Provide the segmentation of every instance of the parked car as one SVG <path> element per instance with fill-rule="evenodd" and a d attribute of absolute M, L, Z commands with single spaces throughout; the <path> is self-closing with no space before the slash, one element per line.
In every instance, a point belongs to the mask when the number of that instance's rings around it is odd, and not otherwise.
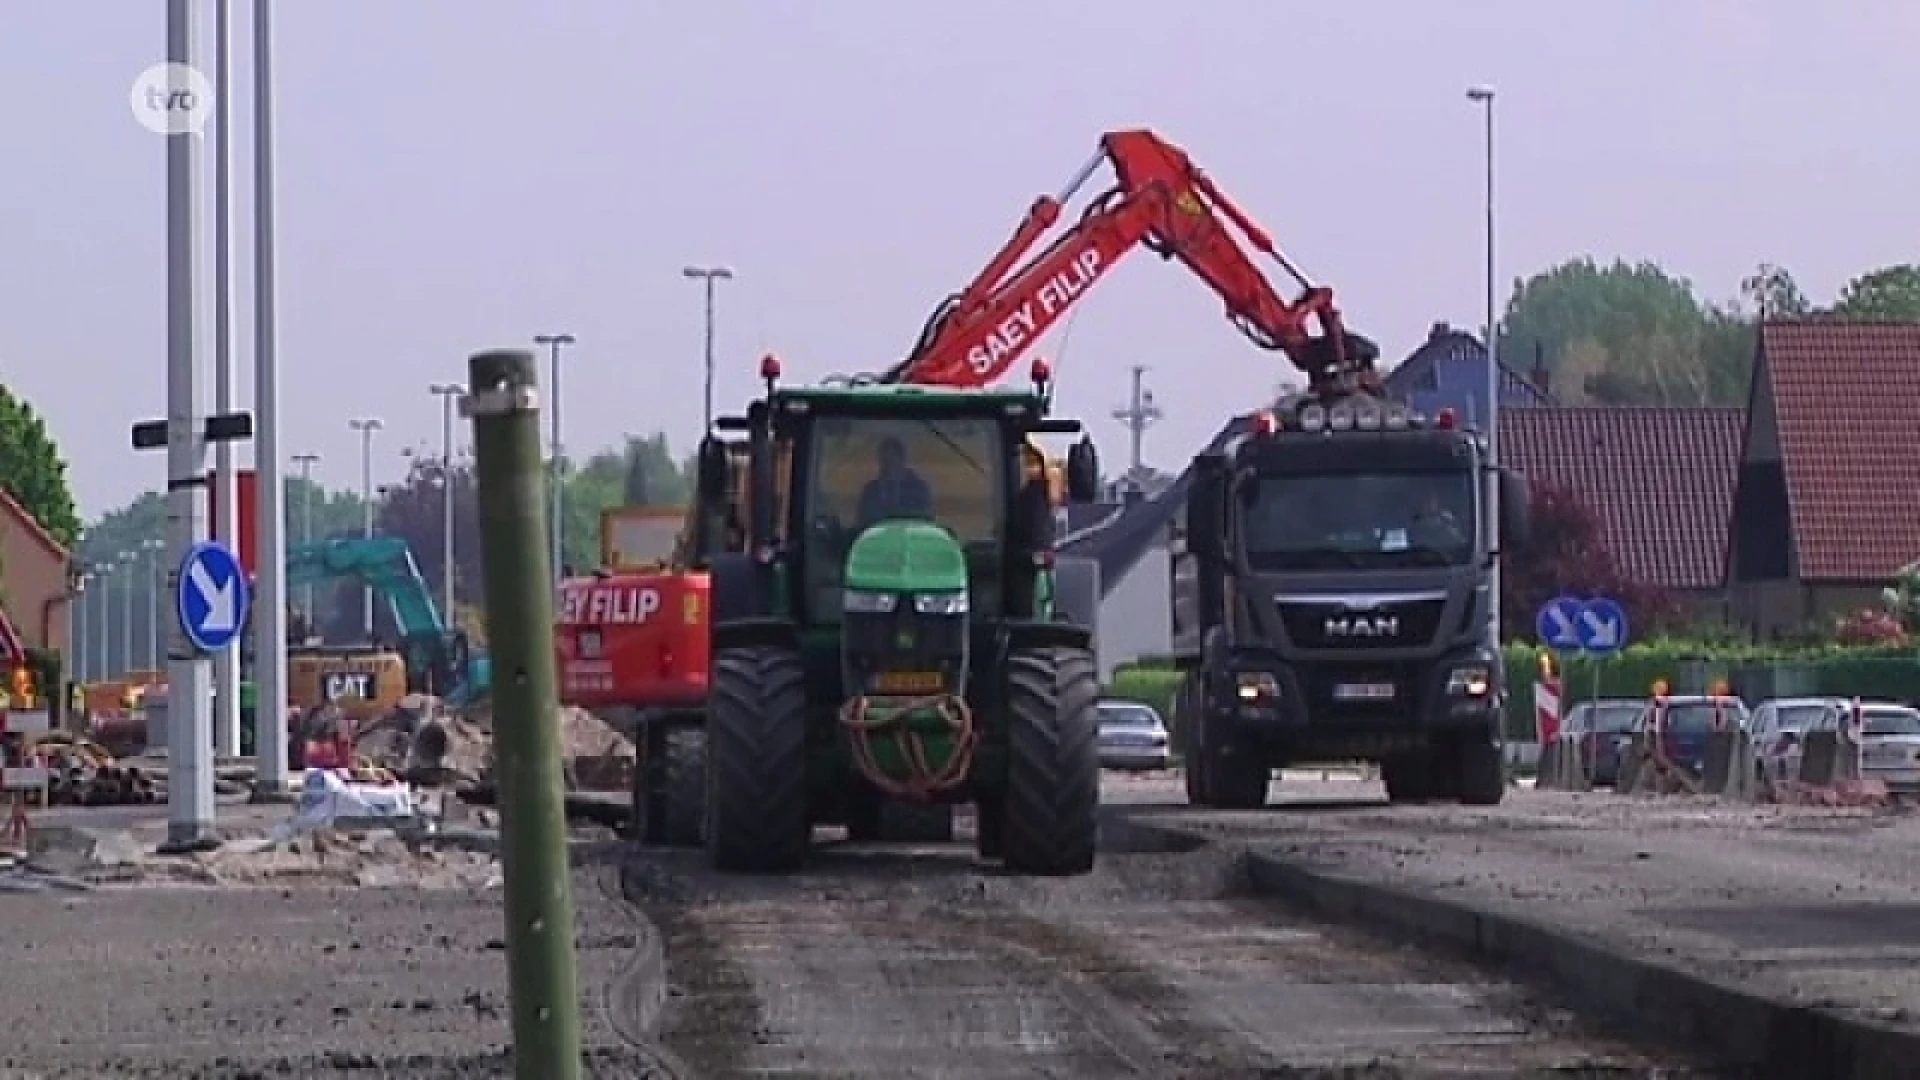
<path fill-rule="evenodd" d="M 1891 703 L 1862 704 L 1862 772 L 1864 777 L 1879 780 L 1891 791 L 1906 792 L 1920 791 L 1920 710 Z"/>
<path fill-rule="evenodd" d="M 1648 732 L 1657 723 L 1663 750 L 1669 760 L 1679 767 L 1697 776 L 1703 774 L 1710 735 L 1717 730 L 1738 730 L 1747 728 L 1750 716 L 1743 700 L 1733 696 L 1701 695 L 1676 695 L 1648 702 L 1642 712 L 1635 731 Z"/>
<path fill-rule="evenodd" d="M 1770 790 L 1781 782 L 1798 776 L 1801 744 L 1810 730 L 1835 730 L 1836 710 L 1849 703 L 1833 696 L 1769 699 L 1756 708 L 1750 720 L 1749 731 L 1755 758 L 1756 778 L 1761 788 Z"/>
<path fill-rule="evenodd" d="M 1132 771 L 1166 770 L 1171 764 L 1169 733 L 1159 712 L 1144 702 L 1108 698 L 1098 703 L 1098 752 L 1102 768 Z"/>
<path fill-rule="evenodd" d="M 1647 702 L 1639 699 L 1598 699 L 1577 704 L 1567 713 L 1563 729 L 1569 736 L 1578 736 L 1577 744 L 1584 770 L 1596 786 L 1611 786 L 1617 782 L 1621 760 Z"/>

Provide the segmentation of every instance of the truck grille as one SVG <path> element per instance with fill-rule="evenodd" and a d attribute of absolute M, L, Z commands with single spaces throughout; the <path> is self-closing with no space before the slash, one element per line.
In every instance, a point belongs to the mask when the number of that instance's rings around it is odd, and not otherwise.
<path fill-rule="evenodd" d="M 1446 603 L 1444 596 L 1430 599 L 1391 601 L 1374 604 L 1355 603 L 1356 597 L 1309 601 L 1291 600 L 1276 604 L 1286 632 L 1294 646 L 1309 649 L 1383 649 L 1427 646 L 1436 638 Z"/>

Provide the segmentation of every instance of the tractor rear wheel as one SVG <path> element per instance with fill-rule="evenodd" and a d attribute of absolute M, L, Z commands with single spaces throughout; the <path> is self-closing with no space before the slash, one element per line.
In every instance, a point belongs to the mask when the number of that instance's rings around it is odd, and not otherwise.
<path fill-rule="evenodd" d="M 665 845 L 679 847 L 699 847 L 704 835 L 706 768 L 706 732 L 698 727 L 680 726 L 669 729 L 664 735 L 664 804 L 666 816 L 661 836 Z"/>
<path fill-rule="evenodd" d="M 788 648 L 762 646 L 719 650 L 713 663 L 706 736 L 706 845 L 712 865 L 723 872 L 780 873 L 795 871 L 804 864 L 810 840 L 807 796 L 804 670 L 798 656 Z"/>
<path fill-rule="evenodd" d="M 1085 874 L 1093 869 L 1097 847 L 1100 770 L 1097 745 L 1099 682 L 1093 656 L 1085 649 L 1030 649 L 1011 652 L 1007 662 L 1009 748 L 1006 780 L 1003 849 L 1006 868 L 1021 873 L 1055 876 Z"/>

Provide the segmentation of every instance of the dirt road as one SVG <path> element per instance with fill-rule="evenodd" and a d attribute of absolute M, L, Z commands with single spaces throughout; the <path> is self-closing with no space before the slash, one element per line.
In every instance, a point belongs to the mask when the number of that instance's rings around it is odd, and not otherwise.
<path fill-rule="evenodd" d="M 1288 918 L 1242 894 L 1235 860 L 1206 849 L 1181 852 L 1143 850 L 1122 806 L 1109 809 L 1101 868 L 1074 881 L 1017 879 L 982 870 L 962 847 L 909 850 L 829 846 L 804 876 L 783 880 L 723 878 L 704 871 L 697 854 L 653 853 L 628 865 L 627 889 L 662 939 L 672 990 L 653 1033 L 687 1076 L 853 1078 L 1216 1078 L 1321 1075 L 1388 1077 L 1587 1075 L 1683 1075 L 1576 1029 L 1571 1021 L 1510 986 L 1447 964 Z"/>

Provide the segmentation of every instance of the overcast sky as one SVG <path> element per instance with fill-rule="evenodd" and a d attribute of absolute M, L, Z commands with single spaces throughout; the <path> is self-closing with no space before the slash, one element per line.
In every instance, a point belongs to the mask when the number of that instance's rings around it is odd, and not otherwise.
<path fill-rule="evenodd" d="M 1186 147 L 1397 361 L 1439 320 L 1477 326 L 1482 308 L 1481 118 L 1462 91 L 1476 81 L 1498 85 L 1502 279 L 1581 254 L 1655 259 L 1722 299 L 1759 260 L 1784 263 L 1818 301 L 1863 267 L 1918 258 L 1912 212 L 1920 155 L 1910 120 L 1920 93 L 1920 6 L 1898 0 L 1741 0 L 1214 2 L 1194 4 L 720 0 L 675 4 L 634 0 L 284 0 L 277 5 L 284 450 L 320 452 L 327 483 L 358 484 L 357 415 L 384 418 L 375 473 L 398 476 L 405 446 L 438 446 L 440 410 L 427 385 L 463 375 L 467 353 L 560 329 L 579 336 L 562 383 L 568 447 L 581 453 L 662 428 L 684 449 L 697 437 L 702 367 L 700 290 L 679 273 L 687 262 L 725 262 L 739 275 L 720 295 L 720 401 L 748 395 L 759 351 L 778 350 L 796 378 L 875 368 L 900 357 L 935 302 L 971 277 L 1036 195 L 1060 187 L 1109 128 L 1147 125 Z M 0 185 L 0 379 L 47 414 L 89 518 L 162 483 L 161 459 L 129 450 L 127 426 L 164 408 L 164 140 L 135 125 L 127 99 L 132 80 L 165 53 L 159 0 L 71 0 L 10 5 L 0 83 L 11 137 Z M 1063 408 L 1088 419 L 1114 464 L 1126 442 L 1110 412 L 1125 400 L 1129 365 L 1143 362 L 1166 417 L 1148 436 L 1148 459 L 1170 468 L 1288 371 L 1233 332 L 1205 287 L 1176 265 L 1140 254 L 1081 303 L 1058 355 Z"/>

